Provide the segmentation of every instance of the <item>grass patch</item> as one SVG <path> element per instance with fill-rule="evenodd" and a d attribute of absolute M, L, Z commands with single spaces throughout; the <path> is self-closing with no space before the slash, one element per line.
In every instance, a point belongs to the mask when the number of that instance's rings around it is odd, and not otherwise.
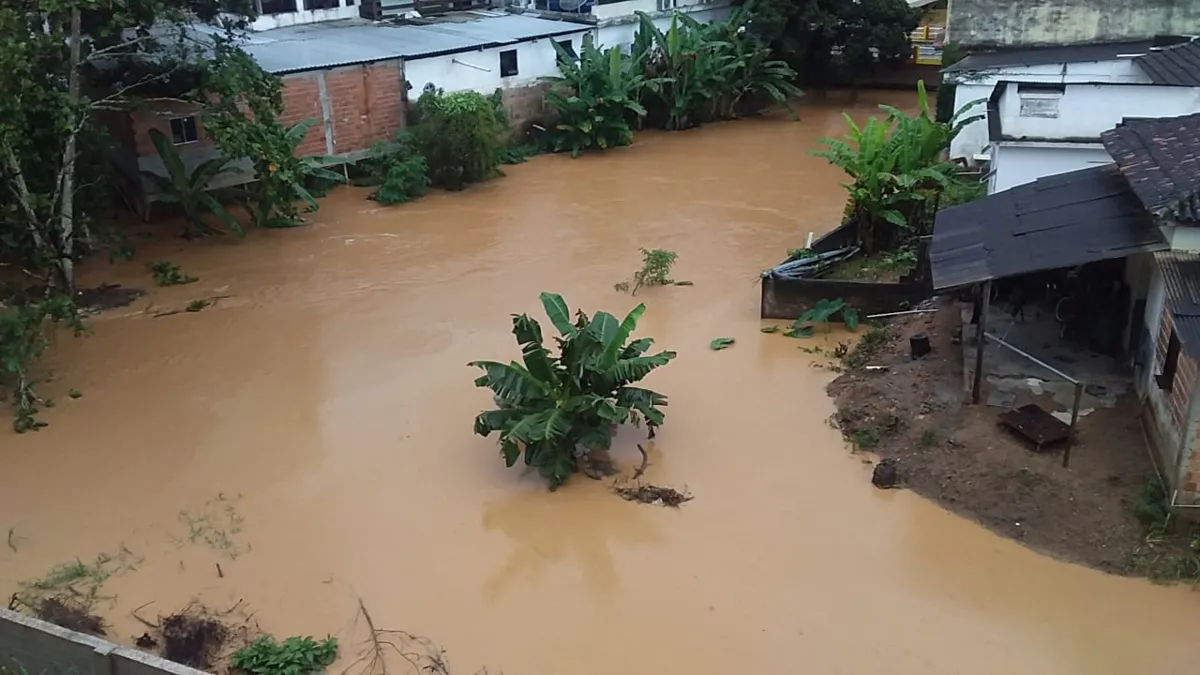
<path fill-rule="evenodd" d="M 916 249 L 905 247 L 895 251 L 878 253 L 870 256 L 858 255 L 835 264 L 824 277 L 830 279 L 895 282 L 915 268 L 917 264 Z"/>
<path fill-rule="evenodd" d="M 250 550 L 248 545 L 244 546 L 236 542 L 236 536 L 242 532 L 244 519 L 237 510 L 237 504 L 241 496 L 231 499 L 220 493 L 217 498 L 206 503 L 200 509 L 192 511 L 182 510 L 178 519 L 187 526 L 186 540 L 191 543 L 201 543 L 235 560 L 243 553 Z"/>
<path fill-rule="evenodd" d="M 878 444 L 880 440 L 880 435 L 876 430 L 869 428 L 863 428 L 849 433 L 846 438 L 853 445 L 855 449 L 868 450 L 875 448 Z"/>
<path fill-rule="evenodd" d="M 843 358 L 844 365 L 850 370 L 859 369 L 867 365 L 883 347 L 890 343 L 891 335 L 885 326 L 874 326 L 865 332 L 857 344 Z"/>

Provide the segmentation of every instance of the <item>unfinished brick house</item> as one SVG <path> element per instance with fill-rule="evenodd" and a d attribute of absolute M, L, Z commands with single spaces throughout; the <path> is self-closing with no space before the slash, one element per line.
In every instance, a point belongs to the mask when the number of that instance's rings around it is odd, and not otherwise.
<path fill-rule="evenodd" d="M 308 119 L 316 121 L 299 148 L 300 155 L 328 157 L 333 164 L 357 161 L 377 142 L 389 140 L 406 125 L 409 98 L 417 96 L 427 83 L 452 91 L 473 90 L 488 94 L 500 88 L 512 122 L 518 124 L 542 114 L 545 85 L 540 78 L 558 73 L 554 42 L 577 51 L 589 25 L 501 13 L 473 13 L 465 15 L 450 15 L 422 25 L 367 22 L 359 19 L 287 27 L 250 34 L 244 47 L 265 70 L 283 77 L 284 123 L 289 125 Z M 188 168 L 219 155 L 217 148 L 205 134 L 201 107 L 180 103 L 167 103 L 119 117 L 110 123 L 119 146 L 113 160 L 127 178 L 126 198 L 134 208 L 146 215 L 154 198 L 151 183 L 142 177 L 142 170 L 162 174 L 166 172 L 148 136 L 156 128 L 175 144 Z M 244 161 L 240 172 L 231 172 L 209 187 L 218 188 L 250 181 L 249 164 Z"/>
<path fill-rule="evenodd" d="M 1154 253 L 1145 297 L 1144 346 L 1136 358 L 1136 385 L 1147 404 L 1144 408 L 1144 425 L 1161 463 L 1160 470 L 1174 489 L 1173 504 L 1200 504 L 1200 396 L 1196 367 L 1200 358 L 1200 113 L 1178 117 L 1127 120 L 1101 136 L 1105 146 L 1147 212 L 1156 220 L 1170 249 Z M 1200 86 L 1200 73 L 1191 73 L 1190 86 Z"/>

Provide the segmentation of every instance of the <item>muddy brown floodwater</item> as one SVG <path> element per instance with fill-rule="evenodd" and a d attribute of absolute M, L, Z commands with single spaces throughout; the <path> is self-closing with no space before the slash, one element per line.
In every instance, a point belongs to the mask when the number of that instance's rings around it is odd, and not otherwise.
<path fill-rule="evenodd" d="M 131 307 L 101 315 L 88 339 L 60 339 L 48 363 L 57 378 L 43 390 L 59 399 L 40 434 L 0 433 L 0 532 L 14 527 L 18 552 L 0 544 L 0 592 L 59 563 L 127 547 L 140 561 L 104 584 L 102 610 L 116 637 L 127 642 L 144 630 L 129 614 L 169 614 L 195 596 L 218 609 L 244 598 L 263 628 L 277 634 L 348 634 L 359 594 L 380 625 L 429 635 L 447 649 L 457 673 L 485 667 L 514 675 L 645 673 L 999 673 L 1195 673 L 1199 656 L 1200 598 L 1187 589 L 1110 576 L 1041 556 L 906 492 L 877 492 L 864 465 L 826 422 L 834 407 L 823 391 L 831 376 L 787 338 L 759 333 L 757 272 L 838 219 L 843 203 L 840 172 L 808 154 L 818 137 L 841 133 L 840 100 L 804 106 L 803 121 L 750 120 L 673 134 L 642 134 L 633 148 L 585 158 L 547 157 L 505 169 L 509 176 L 460 194 L 435 194 L 410 205 L 382 209 L 352 188 L 327 197 L 307 228 L 194 243 L 163 239 L 143 244 L 138 263 L 86 268 L 85 281 L 150 286 L 145 261 L 170 258 L 200 282 L 152 292 Z M 582 477 L 554 495 L 535 477 L 504 468 L 492 440 L 472 436 L 472 416 L 491 402 L 466 361 L 516 357 L 508 314 L 541 311 L 537 294 L 559 291 L 573 307 L 624 312 L 640 300 L 650 307 L 638 331 L 681 355 L 649 381 L 671 397 L 667 420 L 651 447 L 648 480 L 690 489 L 696 499 L 677 510 L 631 504 Z M 674 276 L 696 285 L 647 290 L 634 299 L 611 288 L 639 266 L 638 246 L 674 249 L 680 255 Z M 154 318 L 146 314 L 212 295 L 230 296 L 203 312 Z M 636 431 L 621 432 L 613 456 L 627 468 L 638 459 Z M 912 102 L 900 94 L 867 94 L 852 109 L 862 117 L 879 101 Z M 715 353 L 706 345 L 721 335 L 737 338 L 735 347 Z"/>

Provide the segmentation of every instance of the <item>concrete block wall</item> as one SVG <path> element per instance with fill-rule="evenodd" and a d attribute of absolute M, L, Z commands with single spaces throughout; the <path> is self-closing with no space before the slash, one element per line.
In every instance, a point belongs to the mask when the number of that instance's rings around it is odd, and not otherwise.
<path fill-rule="evenodd" d="M 1200 26 L 1200 0 L 1140 0 L 1133 2 L 1126 0 L 1009 0 L 1003 3 L 992 0 L 951 0 L 949 5 L 948 40 L 969 47 L 1022 46 L 1139 40 L 1165 34 L 1194 34 Z"/>
<path fill-rule="evenodd" d="M 206 675 L 202 672 L 131 648 L 123 647 L 99 638 L 75 632 L 5 609 L 0 609 L 0 666 L 18 673 L 33 675 L 57 675 L 64 672 L 73 675 Z"/>
<path fill-rule="evenodd" d="M 514 133 L 519 133 L 528 123 L 545 119 L 550 112 L 545 103 L 545 95 L 550 87 L 550 83 L 539 83 L 532 85 L 507 89 L 503 90 L 502 97 L 504 107 L 508 115 L 511 126 Z"/>

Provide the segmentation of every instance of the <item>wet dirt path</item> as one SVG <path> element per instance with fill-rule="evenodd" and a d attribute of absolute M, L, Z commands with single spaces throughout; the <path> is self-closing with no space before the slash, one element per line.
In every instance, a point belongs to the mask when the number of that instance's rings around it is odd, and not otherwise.
<path fill-rule="evenodd" d="M 646 673 L 1066 673 L 1195 672 L 1200 599 L 1189 591 L 1104 575 L 1038 555 L 905 492 L 883 493 L 869 487 L 869 470 L 825 422 L 834 409 L 823 388 L 831 377 L 789 338 L 759 333 L 757 272 L 839 218 L 842 174 L 806 154 L 818 136 L 840 134 L 840 103 L 805 106 L 803 121 L 753 120 L 671 135 L 641 135 L 633 148 L 578 160 L 552 156 L 507 169 L 508 177 L 461 194 L 436 194 L 411 205 L 381 209 L 354 188 L 332 195 L 303 230 L 253 233 L 246 241 L 146 244 L 135 264 L 87 269 L 87 281 L 148 286 L 145 261 L 170 258 L 200 282 L 163 290 L 96 320 L 92 338 L 60 341 L 49 364 L 60 377 L 43 390 L 61 400 L 39 434 L 0 434 L 0 532 L 14 527 L 18 551 L 0 545 L 0 592 L 59 563 L 126 546 L 141 562 L 105 583 L 104 615 L 124 642 L 143 631 L 129 611 L 170 613 L 195 596 L 220 609 L 243 598 L 263 627 L 277 635 L 335 633 L 347 638 L 359 594 L 379 624 L 431 636 L 447 649 L 457 674 L 487 668 L 517 675 Z M 504 469 L 492 441 L 471 435 L 472 416 L 491 402 L 466 361 L 516 357 L 508 314 L 540 311 L 537 293 L 561 292 L 571 306 L 623 313 L 640 300 L 650 307 L 638 331 L 681 356 L 647 383 L 671 397 L 666 422 L 653 445 L 648 480 L 690 489 L 696 499 L 677 511 L 625 503 L 584 478 L 551 495 L 535 477 Z M 674 249 L 680 256 L 674 276 L 696 286 L 652 289 L 634 299 L 611 288 L 639 266 L 638 246 Z M 151 318 L 141 310 L 177 308 L 209 295 L 231 295 L 203 313 Z M 627 467 L 636 460 L 640 432 L 620 434 L 613 455 Z M 860 113 L 904 95 L 868 94 L 856 108 Z M 708 341 L 735 336 L 735 347 L 712 353 Z"/>

